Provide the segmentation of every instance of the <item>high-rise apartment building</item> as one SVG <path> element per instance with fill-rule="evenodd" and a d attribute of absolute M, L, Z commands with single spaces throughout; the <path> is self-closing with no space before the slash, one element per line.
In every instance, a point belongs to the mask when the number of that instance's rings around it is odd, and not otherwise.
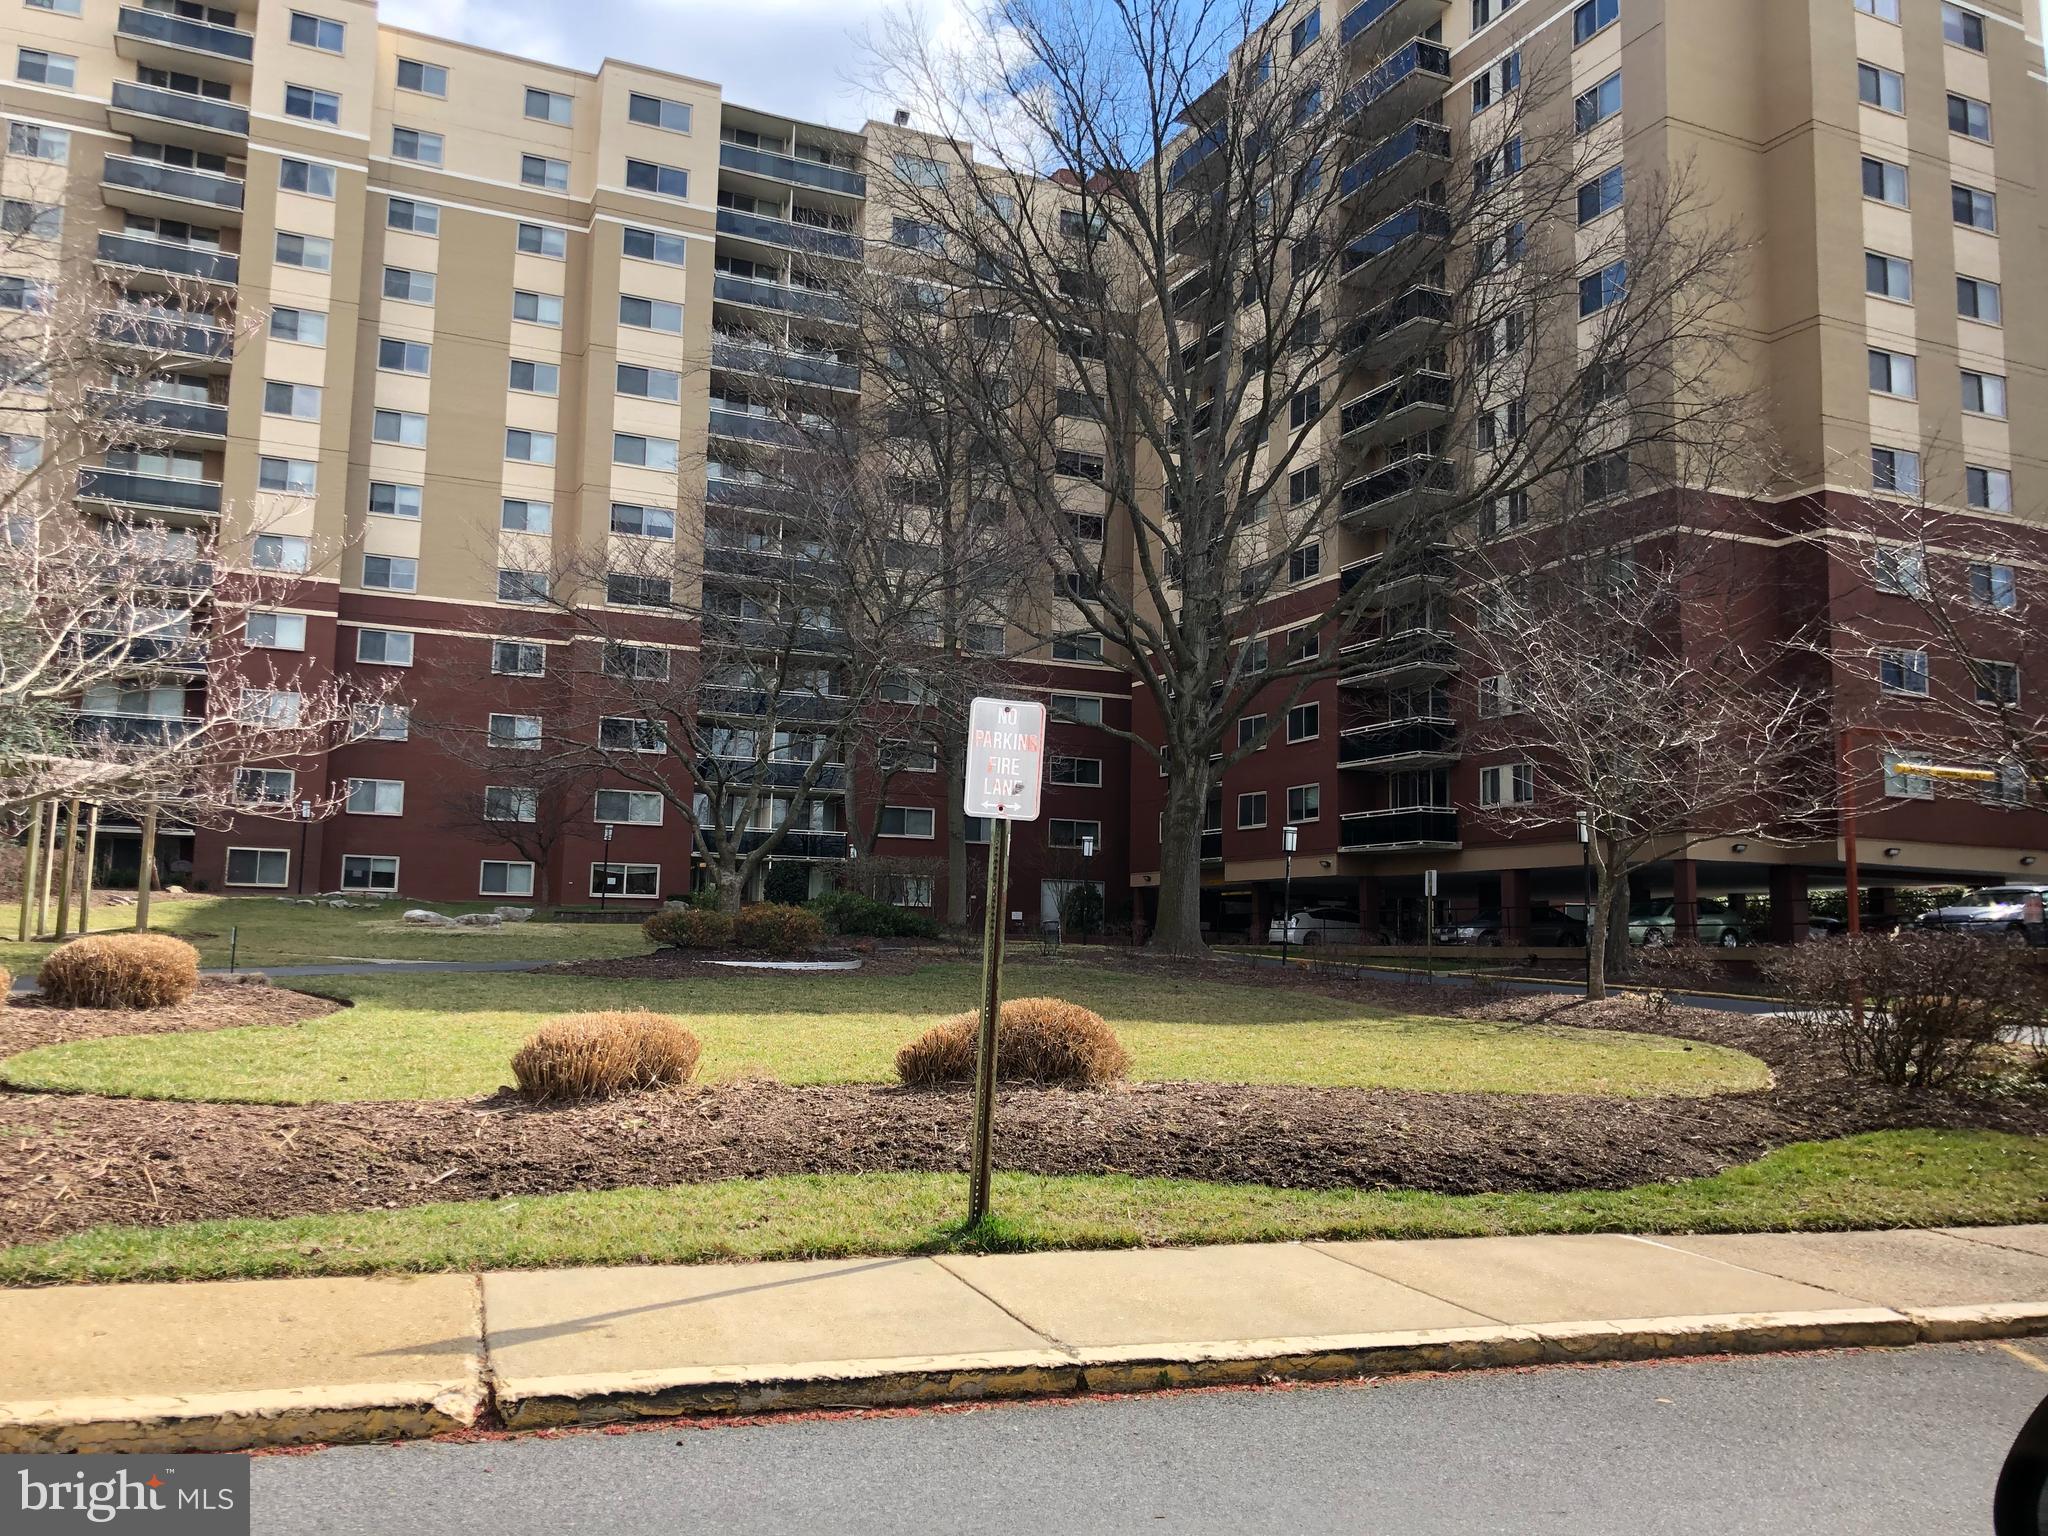
<path fill-rule="evenodd" d="M 655 901 L 692 885 L 691 831 L 649 796 L 606 784 L 567 807 L 545 868 L 447 807 L 492 787 L 413 722 L 463 720 L 510 743 L 538 730 L 603 662 L 575 635 L 535 632 L 534 581 L 563 565 L 630 570 L 577 600 L 645 617 L 650 649 L 693 643 L 647 591 L 650 543 L 700 551 L 707 578 L 776 537 L 744 462 L 770 397 L 845 397 L 863 386 L 841 304 L 815 274 L 915 239 L 882 190 L 916 168 L 922 141 L 889 123 L 837 129 L 730 104 L 716 84 L 611 60 L 594 75 L 382 26 L 368 1 L 0 0 L 12 7 L 0 102 L 10 133 L 0 189 L 26 209 L 62 207 L 52 246 L 144 310 L 166 275 L 207 286 L 209 312 L 181 317 L 188 356 L 154 391 L 169 443 L 87 471 L 80 505 L 116 502 L 169 526 L 220 523 L 224 554 L 252 568 L 303 574 L 272 632 L 317 675 L 393 677 L 411 704 L 265 800 L 336 788 L 346 807 L 328 820 L 254 814 L 165 850 L 187 880 L 232 893 L 389 889 L 420 897 Z M 1438 153 L 1431 128 L 1484 117 L 1537 59 L 1569 73 L 1571 110 L 1613 134 L 1617 154 L 1580 200 L 1584 223 L 1610 216 L 1630 185 L 1685 167 L 1711 206 L 1754 238 L 1744 285 L 1749 360 L 1789 466 L 1771 497 L 1774 527 L 1852 522 L 1872 495 L 1909 488 L 2009 526 L 2030 555 L 2004 582 L 2047 581 L 2048 308 L 2024 271 L 2042 232 L 2043 50 L 2012 0 L 1361 0 L 1282 15 L 1292 46 L 1359 53 L 1346 66 L 1414 106 L 1416 155 Z M 1366 640 L 1219 789 L 1206 836 L 1205 917 L 1216 932 L 1247 932 L 1276 911 L 1282 825 L 1299 827 L 1295 895 L 1363 909 L 1369 926 L 1416 926 L 1426 868 L 1455 906 L 1511 911 L 1578 893 L 1580 852 L 1570 838 L 1493 831 L 1480 809 L 1502 780 L 1461 749 L 1484 680 L 1463 675 L 1449 637 L 1454 593 L 1424 569 L 1382 633 L 1404 639 L 1394 661 Z M 1019 843 L 1017 909 L 1036 921 L 1079 879 L 1144 912 L 1157 875 L 1161 775 L 1108 729 L 1144 722 L 1115 658 L 1026 649 L 1017 683 L 1053 696 L 1060 773 L 1046 791 L 1046 821 Z M 2048 851 L 2042 816 L 1924 795 L 1903 776 L 1863 818 L 1886 880 L 2018 876 Z M 1652 871 L 1660 894 L 1770 894 L 1781 928 L 1841 869 L 1839 841 L 1787 849 L 1710 844 Z M 1344 302 L 1383 321 L 1350 360 L 1342 400 L 1367 402 L 1426 335 L 1440 297 L 1426 283 L 1383 294 L 1360 282 Z M 1435 468 L 1382 453 L 1359 469 L 1346 526 L 1291 572 L 1301 594 L 1338 581 L 1381 546 L 1374 505 Z M 875 853 L 936 867 L 956 786 L 912 771 L 890 779 Z M 1759 532 L 1730 557 L 1821 606 L 1841 592 L 1825 553 Z M 824 869 L 848 852 L 845 775 L 829 776 L 780 856 Z M 1356 417 L 1428 429 L 1426 389 Z M 909 876 L 899 894 L 914 905 L 938 898 L 931 877 Z M 131 709 L 181 713 L 176 687 Z M 266 317 L 229 349 L 234 314 Z"/>

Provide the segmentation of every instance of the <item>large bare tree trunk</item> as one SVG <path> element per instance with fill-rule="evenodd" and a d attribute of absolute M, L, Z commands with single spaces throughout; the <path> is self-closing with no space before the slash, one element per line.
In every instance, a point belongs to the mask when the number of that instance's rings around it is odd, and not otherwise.
<path fill-rule="evenodd" d="M 1200 956 L 1206 952 L 1201 930 L 1201 834 L 1206 795 L 1206 774 L 1195 774 L 1186 782 L 1170 779 L 1162 836 L 1158 919 L 1151 938 L 1152 947 L 1174 955 Z"/>
<path fill-rule="evenodd" d="M 948 834 L 945 921 L 948 927 L 963 927 L 967 921 L 969 885 L 965 814 L 959 795 L 948 787 Z M 954 787 L 964 782 L 965 744 L 949 735 L 939 757 L 945 784 Z"/>

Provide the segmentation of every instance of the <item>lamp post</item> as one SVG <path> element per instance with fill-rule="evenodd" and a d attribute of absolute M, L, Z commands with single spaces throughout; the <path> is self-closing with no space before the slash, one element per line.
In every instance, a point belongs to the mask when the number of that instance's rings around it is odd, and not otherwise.
<path fill-rule="evenodd" d="M 299 863 L 297 893 L 303 896 L 305 880 L 307 837 L 313 810 L 312 802 L 308 799 L 300 799 L 297 808 L 301 831 L 299 842 Z"/>
<path fill-rule="evenodd" d="M 1096 841 L 1094 835 L 1083 833 L 1081 840 L 1081 851 L 1084 869 L 1082 879 L 1079 883 L 1084 889 L 1091 883 L 1087 877 L 1089 864 L 1092 860 Z M 1062 913 L 1062 937 L 1064 940 L 1065 920 L 1066 914 Z"/>
<path fill-rule="evenodd" d="M 1592 874 L 1590 866 L 1591 816 L 1589 811 L 1582 809 L 1577 812 L 1577 834 L 1582 853 L 1582 886 L 1586 915 L 1587 983 L 1589 991 L 1592 984 L 1592 957 L 1591 932 L 1595 916 L 1593 898 Z"/>
<path fill-rule="evenodd" d="M 604 858 L 600 868 L 600 909 L 601 917 L 606 913 L 610 883 L 610 869 L 609 850 L 615 830 L 613 823 L 604 823 L 602 830 L 602 837 L 604 845 Z"/>
<path fill-rule="evenodd" d="M 1284 861 L 1282 926 L 1283 936 L 1282 952 L 1283 968 L 1289 961 L 1292 916 L 1291 909 L 1291 873 L 1292 861 L 1298 845 L 1298 827 L 1293 824 L 1285 824 L 1282 830 Z"/>

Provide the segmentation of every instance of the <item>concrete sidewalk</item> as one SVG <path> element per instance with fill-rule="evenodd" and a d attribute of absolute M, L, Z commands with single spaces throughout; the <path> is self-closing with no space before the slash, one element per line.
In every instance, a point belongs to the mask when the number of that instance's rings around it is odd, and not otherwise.
<path fill-rule="evenodd" d="M 2048 1226 L 1929 1231 L 1660 1238 L 1613 1235 L 1264 1245 L 1211 1248 L 62 1288 L 0 1291 L 0 1451 L 221 1449 L 425 1435 L 483 1424 L 521 1428 L 693 1414 L 936 1402 L 1430 1370 L 1979 1339 L 2048 1332 Z"/>

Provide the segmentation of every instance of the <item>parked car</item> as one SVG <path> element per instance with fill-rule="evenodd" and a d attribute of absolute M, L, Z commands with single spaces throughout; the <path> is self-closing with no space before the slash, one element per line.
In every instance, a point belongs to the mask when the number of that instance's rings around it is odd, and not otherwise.
<path fill-rule="evenodd" d="M 1532 903 L 1525 931 L 1517 941 L 1535 948 L 1578 948 L 1586 944 L 1586 923 L 1584 907 L 1558 907 L 1543 903 Z M 1506 927 L 1501 912 L 1486 909 L 1470 919 L 1440 925 L 1436 931 L 1436 942 L 1443 944 L 1467 944 L 1491 947 L 1498 947 L 1506 941 Z"/>
<path fill-rule="evenodd" d="M 2048 944 L 2048 924 L 2044 924 L 2044 906 L 2048 906 L 2048 884 L 2014 884 L 1982 888 L 1969 893 L 1962 901 L 1921 914 L 1913 929 L 1920 932 L 1959 932 L 2016 943 Z"/>
<path fill-rule="evenodd" d="M 1273 944 L 1289 943 L 1295 945 L 1358 944 L 1363 942 L 1363 931 L 1356 910 L 1337 906 L 1318 906 L 1295 911 L 1293 915 L 1271 922 L 1266 942 Z"/>
<path fill-rule="evenodd" d="M 1696 901 L 1698 943 L 1723 947 L 1736 947 L 1749 942 L 1750 936 L 1746 923 L 1723 902 L 1707 897 Z M 1629 938 L 1633 945 L 1659 945 L 1674 942 L 1677 930 L 1676 902 L 1668 899 L 1632 906 L 1629 919 Z"/>
<path fill-rule="evenodd" d="M 1848 930 L 1846 920 L 1824 915 L 1810 915 L 1807 920 L 1803 937 L 1809 940 L 1827 939 L 1846 935 Z"/>

